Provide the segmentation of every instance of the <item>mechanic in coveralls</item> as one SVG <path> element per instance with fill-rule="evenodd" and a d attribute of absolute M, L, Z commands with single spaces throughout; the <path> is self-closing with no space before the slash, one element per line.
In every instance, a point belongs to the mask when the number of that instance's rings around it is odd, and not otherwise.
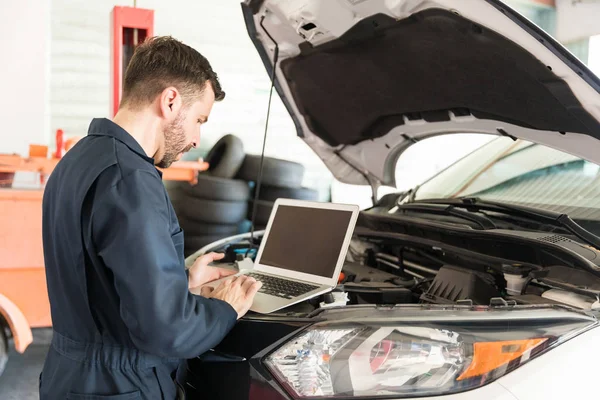
<path fill-rule="evenodd" d="M 170 37 L 156 37 L 145 42 L 137 48 L 127 68 L 120 108 L 113 120 L 93 119 L 87 135 L 65 154 L 48 180 L 43 199 L 43 240 L 46 272 L 54 332 L 52 342 L 40 379 L 40 400 L 89 399 L 177 399 L 185 396 L 173 379 L 181 359 L 193 358 L 217 345 L 249 308 L 261 284 L 249 277 L 232 277 L 212 291 L 202 290 L 203 296 L 194 295 L 189 290 L 229 274 L 226 270 L 207 266 L 223 255 L 209 254 L 201 257 L 186 273 L 183 252 L 183 236 L 157 167 L 166 168 L 199 142 L 201 125 L 206 122 L 214 102 L 223 99 L 224 93 L 208 61 L 195 50 Z"/>

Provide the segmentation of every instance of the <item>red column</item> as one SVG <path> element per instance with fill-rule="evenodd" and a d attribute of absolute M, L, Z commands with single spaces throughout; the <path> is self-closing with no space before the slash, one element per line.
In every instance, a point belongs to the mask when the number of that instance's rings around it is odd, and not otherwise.
<path fill-rule="evenodd" d="M 128 7 L 114 6 L 112 13 L 112 43 L 111 56 L 112 60 L 111 65 L 111 110 L 113 117 L 118 110 L 121 96 L 123 76 L 134 49 L 137 44 L 142 43 L 145 39 L 154 35 L 154 10 Z"/>

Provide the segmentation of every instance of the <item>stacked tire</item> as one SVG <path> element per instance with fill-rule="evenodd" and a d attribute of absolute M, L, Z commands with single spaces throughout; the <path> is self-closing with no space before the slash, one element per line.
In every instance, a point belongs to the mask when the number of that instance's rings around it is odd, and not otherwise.
<path fill-rule="evenodd" d="M 2 375 L 5 369 L 8 359 L 9 354 L 8 349 L 8 341 L 7 337 L 5 333 L 6 329 L 3 323 L 3 319 L 0 317 L 0 376 Z"/>
<path fill-rule="evenodd" d="M 254 219 L 255 229 L 260 230 L 266 227 L 275 201 L 279 198 L 284 198 L 317 201 L 320 196 L 316 190 L 302 187 L 305 169 L 303 165 L 293 162 L 264 156 L 263 163 L 261 181 L 256 204 L 254 202 L 261 163 L 261 155 L 246 155 L 243 162 L 236 175 L 236 179 L 251 182 L 252 190 L 248 206 L 248 220 L 252 221 L 254 211 L 256 214 Z"/>
<path fill-rule="evenodd" d="M 202 247 L 217 240 L 240 233 L 240 224 L 247 218 L 250 189 L 248 182 L 234 178 L 242 165 L 245 157 L 243 145 L 240 139 L 233 135 L 226 135 L 218 141 L 206 156 L 206 160 L 210 165 L 209 170 L 198 174 L 198 184 L 192 185 L 187 182 L 165 182 L 172 203 L 178 218 L 181 227 L 184 231 L 185 248 L 184 252 L 186 257 L 192 254 Z"/>

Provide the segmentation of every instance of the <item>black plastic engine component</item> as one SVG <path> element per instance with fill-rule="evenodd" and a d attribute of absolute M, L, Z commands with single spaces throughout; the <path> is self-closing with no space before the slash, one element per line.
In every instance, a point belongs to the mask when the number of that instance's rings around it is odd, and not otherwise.
<path fill-rule="evenodd" d="M 397 276 L 397 275 L 358 263 L 348 262 L 344 264 L 342 270 L 346 277 L 346 281 L 355 283 L 366 282 L 390 282 L 400 277 Z"/>
<path fill-rule="evenodd" d="M 350 304 L 403 304 L 417 302 L 413 297 L 413 292 L 409 289 L 405 287 L 400 287 L 392 283 L 382 282 L 363 282 L 361 283 L 348 283 L 344 284 L 344 290 L 348 295 Z"/>
<path fill-rule="evenodd" d="M 488 273 L 475 271 L 455 266 L 447 265 L 441 268 L 436 276 L 427 292 L 423 293 L 420 298 L 423 302 L 442 304 L 453 304 L 460 300 L 472 300 L 473 304 L 482 305 L 489 305 L 491 298 L 500 297 L 500 293 L 496 287 L 494 276 Z"/>
<path fill-rule="evenodd" d="M 550 266 L 538 271 L 533 271 L 528 275 L 539 281 L 548 285 L 570 291 L 580 294 L 594 297 L 600 295 L 600 279 L 593 274 L 589 272 L 564 266 Z"/>
<path fill-rule="evenodd" d="M 239 261 L 245 257 L 247 252 L 247 256 L 254 259 L 256 255 L 256 249 L 250 247 L 250 241 L 244 241 L 232 244 L 227 247 L 225 251 L 225 258 L 220 262 L 227 263 L 234 263 L 235 261 Z"/>

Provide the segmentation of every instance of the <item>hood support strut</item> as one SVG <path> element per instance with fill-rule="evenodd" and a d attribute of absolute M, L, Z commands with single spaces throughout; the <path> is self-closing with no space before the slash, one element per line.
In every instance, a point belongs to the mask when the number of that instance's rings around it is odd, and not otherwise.
<path fill-rule="evenodd" d="M 334 153 L 343 161 L 349 166 L 363 176 L 368 183 L 371 188 L 372 192 L 372 202 L 374 206 L 377 201 L 377 194 L 378 190 L 381 185 L 380 181 L 371 175 L 362 171 L 341 154 L 341 150 L 342 152 L 346 146 L 345 145 L 339 150 L 335 150 Z"/>

